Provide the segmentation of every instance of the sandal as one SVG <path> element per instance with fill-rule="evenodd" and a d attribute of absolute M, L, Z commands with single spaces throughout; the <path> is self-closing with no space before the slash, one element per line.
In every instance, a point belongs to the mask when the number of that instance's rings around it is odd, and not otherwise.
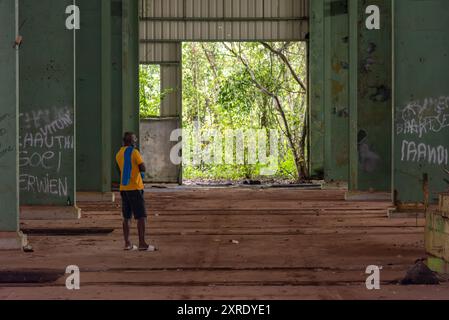
<path fill-rule="evenodd" d="M 157 251 L 157 248 L 154 246 L 150 245 L 146 248 L 140 248 L 137 250 L 142 251 L 152 252 Z"/>
<path fill-rule="evenodd" d="M 124 251 L 135 251 L 139 248 L 138 247 L 134 245 L 130 245 L 126 247 L 125 246 Z"/>

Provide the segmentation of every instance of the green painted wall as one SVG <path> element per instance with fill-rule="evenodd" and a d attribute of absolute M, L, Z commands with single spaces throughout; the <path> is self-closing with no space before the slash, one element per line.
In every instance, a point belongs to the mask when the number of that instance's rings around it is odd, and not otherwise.
<path fill-rule="evenodd" d="M 102 165 L 102 117 L 101 108 L 102 98 L 101 91 L 102 81 L 101 20 L 101 1 L 83 0 L 78 0 L 77 5 L 79 6 L 81 14 L 81 28 L 77 33 L 76 51 L 77 57 L 76 71 L 77 87 L 77 119 L 76 123 L 77 127 L 77 191 L 101 191 Z"/>
<path fill-rule="evenodd" d="M 18 167 L 17 163 L 18 151 L 18 124 L 17 77 L 16 67 L 18 58 L 17 50 L 12 47 L 16 37 L 16 0 L 0 0 L 0 99 L 0 201 L 1 205 L 0 216 L 0 231 L 17 231 L 19 227 L 19 203 L 18 180 Z"/>
<path fill-rule="evenodd" d="M 23 37 L 23 43 L 20 50 L 20 173 L 19 181 L 21 205 L 72 205 L 75 201 L 75 168 L 74 164 L 75 156 L 75 137 L 74 74 L 74 31 L 66 28 L 66 7 L 74 3 L 70 0 L 62 0 L 58 1 L 50 0 L 20 0 L 20 33 Z"/>
<path fill-rule="evenodd" d="M 445 180 L 449 178 L 447 174 L 443 173 L 443 167 L 449 167 L 448 159 L 449 137 L 449 6 L 448 0 L 418 1 L 395 0 L 394 39 L 395 46 L 394 85 L 395 128 L 394 137 L 394 188 L 397 200 L 401 202 L 415 202 L 424 200 L 423 186 L 424 182 L 423 176 L 427 173 L 429 181 L 430 200 L 434 201 L 437 193 L 448 189 L 449 185 Z"/>
<path fill-rule="evenodd" d="M 362 0 L 358 2 L 359 8 L 358 59 L 357 94 L 357 114 L 358 170 L 358 190 L 363 191 L 371 190 L 382 191 L 391 191 L 391 163 L 392 101 L 391 56 L 392 52 L 391 39 L 391 0 Z M 365 26 L 367 15 L 364 10 L 370 5 L 376 5 L 380 8 L 381 16 L 381 30 L 368 30 Z"/>

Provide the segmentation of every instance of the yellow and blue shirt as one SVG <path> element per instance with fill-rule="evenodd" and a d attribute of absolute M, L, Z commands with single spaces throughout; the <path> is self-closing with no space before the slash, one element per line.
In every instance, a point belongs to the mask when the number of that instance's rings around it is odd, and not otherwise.
<path fill-rule="evenodd" d="M 140 171 L 139 166 L 144 163 L 144 162 L 139 151 L 132 147 L 122 147 L 116 156 L 116 161 L 120 169 L 121 175 L 121 180 L 120 191 L 127 191 L 144 190 L 144 185 Z"/>

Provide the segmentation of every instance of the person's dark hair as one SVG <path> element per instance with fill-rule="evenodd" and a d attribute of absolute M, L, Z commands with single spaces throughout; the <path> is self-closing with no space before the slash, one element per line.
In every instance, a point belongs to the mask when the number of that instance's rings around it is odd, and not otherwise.
<path fill-rule="evenodd" d="M 126 145 L 131 145 L 133 142 L 133 138 L 132 140 L 133 135 L 136 135 L 132 132 L 126 132 L 124 135 L 123 139 L 123 143 Z"/>

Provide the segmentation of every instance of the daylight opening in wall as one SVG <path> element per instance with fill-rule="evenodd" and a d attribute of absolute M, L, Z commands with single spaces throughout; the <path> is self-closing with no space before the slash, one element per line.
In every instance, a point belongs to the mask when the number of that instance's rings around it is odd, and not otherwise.
<path fill-rule="evenodd" d="M 183 183 L 253 181 L 300 181 L 307 177 L 307 61 L 307 48 L 305 42 L 240 42 L 236 43 L 210 42 L 189 42 L 183 44 L 182 60 L 183 126 Z"/>
<path fill-rule="evenodd" d="M 158 117 L 160 116 L 160 108 L 162 96 L 161 95 L 161 82 L 160 65 L 144 64 L 139 65 L 139 89 L 140 111 L 140 118 L 143 119 Z"/>

